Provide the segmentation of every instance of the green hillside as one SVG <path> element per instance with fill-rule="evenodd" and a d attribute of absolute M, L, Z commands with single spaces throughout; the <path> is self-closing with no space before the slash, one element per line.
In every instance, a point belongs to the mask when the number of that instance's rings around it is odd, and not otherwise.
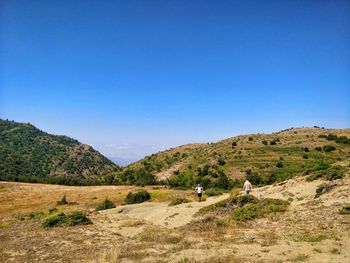
<path fill-rule="evenodd" d="M 308 174 L 316 176 L 322 172 L 333 173 L 343 173 L 343 169 L 348 169 L 350 162 L 350 129 L 337 130 L 315 127 L 311 128 L 293 128 L 270 134 L 243 135 L 231 138 L 215 143 L 186 145 L 148 156 L 142 160 L 132 164 L 117 172 L 116 176 L 119 183 L 134 184 L 151 183 L 156 180 L 178 188 L 189 188 L 201 182 L 205 187 L 226 189 L 240 185 L 246 177 L 255 185 L 269 184 L 291 178 L 295 176 Z"/>
<path fill-rule="evenodd" d="M 30 124 L 19 123 L 5 120 L 0 120 L 0 180 L 22 181 L 46 183 L 77 184 L 76 185 L 107 183 L 113 183 L 112 173 L 118 170 L 119 167 L 91 147 L 66 136 L 51 135 L 40 130 Z"/>

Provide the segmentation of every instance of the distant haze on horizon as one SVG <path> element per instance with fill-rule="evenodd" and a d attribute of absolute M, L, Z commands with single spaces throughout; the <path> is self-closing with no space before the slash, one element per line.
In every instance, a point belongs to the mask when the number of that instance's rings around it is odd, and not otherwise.
<path fill-rule="evenodd" d="M 188 143 L 216 141 L 241 134 L 274 132 L 285 128 L 317 125 L 329 128 L 350 128 L 350 1 L 183 1 L 78 1 L 23 1 L 13 0 L 0 2 L 0 118 L 31 123 L 46 132 L 67 135 L 92 146 L 111 159 L 124 165 L 155 152 Z"/>

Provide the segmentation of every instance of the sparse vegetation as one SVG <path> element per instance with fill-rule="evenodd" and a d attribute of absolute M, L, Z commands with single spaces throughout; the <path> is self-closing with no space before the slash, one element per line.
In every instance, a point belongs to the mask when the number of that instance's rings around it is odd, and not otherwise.
<path fill-rule="evenodd" d="M 142 190 L 135 193 L 129 192 L 125 199 L 125 203 L 128 204 L 135 204 L 144 202 L 150 200 L 151 196 L 147 191 L 143 190 Z"/>
<path fill-rule="evenodd" d="M 317 198 L 323 194 L 328 192 L 336 185 L 332 183 L 323 183 L 319 185 L 316 190 L 316 194 L 314 198 Z"/>
<path fill-rule="evenodd" d="M 59 205 L 63 205 L 68 204 L 68 202 L 66 198 L 66 195 L 64 195 L 61 200 L 57 201 L 56 203 L 59 207 Z"/>
<path fill-rule="evenodd" d="M 350 214 L 350 204 L 348 204 L 344 206 L 340 209 L 339 208 L 339 213 L 342 214 Z"/>
<path fill-rule="evenodd" d="M 169 206 L 173 206 L 178 205 L 183 203 L 187 203 L 191 202 L 189 199 L 185 198 L 177 198 L 173 200 L 169 203 Z"/>

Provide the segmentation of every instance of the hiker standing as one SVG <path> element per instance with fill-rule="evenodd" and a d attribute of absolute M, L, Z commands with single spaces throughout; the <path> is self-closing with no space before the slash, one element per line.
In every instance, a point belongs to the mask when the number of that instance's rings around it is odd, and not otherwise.
<path fill-rule="evenodd" d="M 199 183 L 195 189 L 197 193 L 199 201 L 200 202 L 201 202 L 203 190 L 203 186 L 202 188 L 201 183 L 200 185 Z"/>
<path fill-rule="evenodd" d="M 252 184 L 247 180 L 246 180 L 243 186 L 243 192 L 244 190 L 246 194 L 249 194 L 252 190 Z"/>

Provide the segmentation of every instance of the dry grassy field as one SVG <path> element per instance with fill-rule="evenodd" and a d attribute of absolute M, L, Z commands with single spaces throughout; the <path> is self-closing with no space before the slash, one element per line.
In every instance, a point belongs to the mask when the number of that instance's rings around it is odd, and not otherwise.
<path fill-rule="evenodd" d="M 191 191 L 177 191 L 159 187 L 146 187 L 152 197 L 150 202 L 133 205 L 121 205 L 126 194 L 138 187 L 118 186 L 105 186 L 79 187 L 0 182 L 0 241 L 0 262 L 276 262 L 348 262 L 350 247 L 350 216 L 340 214 L 339 209 L 350 201 L 349 176 L 335 181 L 335 187 L 315 200 L 315 191 L 322 182 L 318 180 L 309 183 L 300 177 L 281 184 L 254 189 L 253 195 L 259 198 L 278 198 L 292 202 L 285 213 L 275 213 L 265 217 L 245 222 L 227 220 L 223 223 L 202 219 L 195 214 L 201 208 L 227 198 L 228 194 L 217 197 L 210 197 L 204 202 L 191 202 L 169 207 L 169 202 L 177 197 L 193 198 Z M 62 211 L 73 210 L 84 210 L 94 224 L 79 226 L 43 228 L 41 218 L 30 218 L 30 212 L 46 211 L 54 207 Z M 108 196 L 118 207 L 98 212 L 93 210 L 99 202 L 103 201 Z M 70 203 L 62 206 L 56 206 L 56 202 L 61 199 L 64 194 Z"/>

